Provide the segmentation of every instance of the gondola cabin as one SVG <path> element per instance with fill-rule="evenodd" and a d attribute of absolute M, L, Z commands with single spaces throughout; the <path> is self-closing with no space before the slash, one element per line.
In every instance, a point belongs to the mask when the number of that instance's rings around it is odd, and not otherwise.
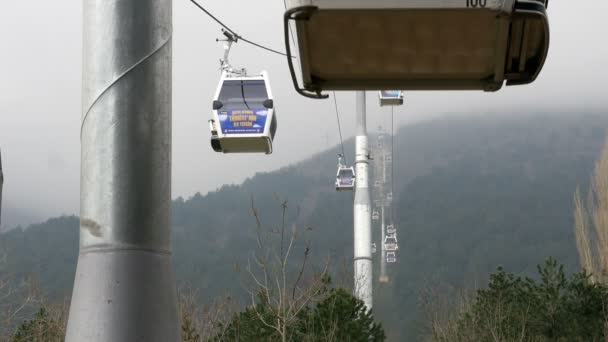
<path fill-rule="evenodd" d="M 398 250 L 398 243 L 397 239 L 396 234 L 390 234 L 386 236 L 384 242 L 384 246 L 386 251 L 394 251 Z"/>
<path fill-rule="evenodd" d="M 396 244 L 398 242 L 396 234 L 387 234 L 385 237 L 385 243 L 391 243 L 391 242 Z"/>
<path fill-rule="evenodd" d="M 396 252 L 387 252 L 386 255 L 386 261 L 389 263 L 395 263 L 397 259 L 396 258 Z"/>
<path fill-rule="evenodd" d="M 549 48 L 549 24 L 546 11 L 548 0 L 308 0 L 286 0 L 287 5 L 284 17 L 284 37 L 293 84 L 301 95 L 324 99 L 323 91 L 330 90 L 471 90 L 497 91 L 504 85 L 519 85 L 533 82 L 542 70 Z M 298 59 L 293 61 L 289 35 L 290 22 L 294 24 L 298 50 Z M 302 85 L 298 84 L 295 70 L 301 70 Z"/>
<path fill-rule="evenodd" d="M 213 103 L 213 115 L 210 121 L 211 139 L 211 145 L 214 151 L 226 153 L 272 153 L 273 147 L 273 142 L 277 128 L 276 112 L 267 73 L 263 72 L 257 76 L 232 75 L 224 70 L 220 80 Z"/>
<path fill-rule="evenodd" d="M 338 170 L 335 185 L 336 190 L 339 191 L 353 190 L 355 185 L 355 172 L 353 167 L 348 167 L 342 166 L 338 168 Z"/>
<path fill-rule="evenodd" d="M 372 214 L 372 218 L 373 220 L 377 220 L 381 217 L 380 216 L 377 210 L 374 210 Z"/>
<path fill-rule="evenodd" d="M 384 90 L 379 92 L 379 96 L 380 106 L 396 106 L 403 105 L 404 101 L 402 100 L 404 99 L 402 91 L 398 90 Z"/>
<path fill-rule="evenodd" d="M 398 249 L 398 244 L 394 243 L 386 243 L 385 246 L 385 250 L 388 251 L 397 251 Z"/>

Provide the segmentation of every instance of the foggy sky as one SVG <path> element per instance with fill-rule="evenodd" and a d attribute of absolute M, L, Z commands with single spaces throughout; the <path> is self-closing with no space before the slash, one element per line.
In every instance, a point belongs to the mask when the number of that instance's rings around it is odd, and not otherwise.
<path fill-rule="evenodd" d="M 5 177 L 3 223 L 41 219 L 62 214 L 77 214 L 79 210 L 79 178 L 80 146 L 82 1 L 5 1 L 0 12 L 0 139 Z M 232 64 L 252 71 L 268 70 L 277 107 L 278 129 L 274 155 L 218 155 L 210 149 L 208 125 L 211 102 L 219 77 L 219 62 L 223 47 L 214 41 L 221 36 L 220 27 L 187 0 L 174 0 L 173 71 L 173 196 L 189 197 L 197 192 L 206 193 L 226 183 L 239 183 L 257 172 L 271 170 L 295 162 L 338 142 L 337 126 L 332 100 L 310 100 L 298 96 L 292 87 L 285 58 L 241 43 L 234 47 L 231 56 Z M 540 78 L 530 86 L 506 88 L 497 93 L 466 92 L 462 93 L 415 92 L 406 94 L 406 105 L 396 110 L 398 125 L 446 113 L 513 112 L 555 109 L 577 111 L 607 107 L 606 88 L 608 52 L 606 41 L 608 26 L 604 21 L 608 6 L 607 1 L 576 1 L 554 0 L 550 2 L 551 41 L 550 54 Z M 282 24 L 283 2 L 279 0 L 200 0 L 201 4 L 210 10 L 241 35 L 279 50 L 284 50 Z M 345 92 L 337 94 L 345 138 L 354 134 L 354 94 Z M 375 128 L 381 113 L 374 93 L 368 96 L 368 128 Z M 16 219 L 19 212 L 31 218 Z"/>

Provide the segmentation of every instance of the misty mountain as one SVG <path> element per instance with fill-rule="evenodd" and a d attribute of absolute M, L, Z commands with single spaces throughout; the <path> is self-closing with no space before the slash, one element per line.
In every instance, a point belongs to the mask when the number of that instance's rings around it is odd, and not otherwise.
<path fill-rule="evenodd" d="M 399 231 L 400 245 L 399 262 L 390 267 L 392 282 L 386 285 L 376 284 L 374 311 L 384 324 L 390 340 L 412 340 L 424 333 L 424 312 L 420 302 L 421 293 L 436 287 L 447 294 L 464 287 L 481 286 L 488 274 L 501 264 L 509 271 L 527 275 L 534 273 L 535 266 L 551 255 L 573 272 L 578 266 L 573 230 L 572 197 L 578 184 L 585 191 L 594 163 L 605 140 L 608 118 L 601 113 L 571 114 L 498 115 L 437 119 L 400 128 L 395 138 L 395 202 L 394 219 Z M 198 287 L 205 298 L 209 300 L 224 294 L 243 296 L 242 269 L 255 246 L 256 224 L 250 208 L 256 207 L 263 226 L 277 230 L 282 221 L 281 203 L 287 201 L 286 225 L 296 224 L 301 234 L 295 253 L 300 256 L 306 239 L 310 238 L 315 262 L 330 256 L 334 277 L 339 278 L 350 271 L 352 256 L 352 193 L 335 193 L 333 186 L 338 149 L 334 148 L 294 165 L 273 172 L 257 174 L 240 185 L 228 185 L 206 195 L 197 194 L 188 199 L 178 198 L 173 203 L 173 246 L 178 281 Z M 0 249 L 7 257 L 0 273 L 13 279 L 32 278 L 52 298 L 59 299 L 70 295 L 77 255 L 78 237 L 78 218 L 61 217 L 24 229 L 19 228 L 0 234 Z M 353 156 L 353 140 L 346 142 L 347 156 Z"/>
<path fill-rule="evenodd" d="M 26 226 L 36 222 L 39 222 L 45 218 L 41 215 L 39 213 L 35 213 L 28 209 L 24 208 L 18 208 L 14 207 L 10 201 L 4 197 L 2 205 L 2 221 L 0 227 L 0 232 L 7 231 L 18 226 Z"/>

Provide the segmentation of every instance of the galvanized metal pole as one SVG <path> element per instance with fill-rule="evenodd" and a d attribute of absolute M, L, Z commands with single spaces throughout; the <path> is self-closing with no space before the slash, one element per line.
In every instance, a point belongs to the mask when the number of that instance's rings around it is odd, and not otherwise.
<path fill-rule="evenodd" d="M 368 310 L 371 310 L 373 305 L 372 288 L 372 282 L 373 278 L 372 269 L 372 255 L 371 224 L 369 178 L 369 156 L 368 141 L 366 125 L 366 100 L 364 91 L 358 91 L 356 94 L 356 122 L 357 126 L 356 137 L 356 175 L 354 209 L 354 289 L 355 296 L 364 302 Z"/>
<path fill-rule="evenodd" d="M 1 221 L 2 215 L 2 194 L 4 179 L 2 165 L 1 150 L 0 152 L 0 233 L 2 230 L 2 224 L 1 226 L 2 219 Z"/>
<path fill-rule="evenodd" d="M 68 322 L 66 342 L 94 341 L 179 341 L 178 312 L 172 263 L 170 237 L 172 66 L 172 0 L 84 0 L 83 63 L 83 109 L 81 133 L 81 195 L 80 250 Z"/>
<path fill-rule="evenodd" d="M 383 143 L 382 150 L 382 161 L 383 181 L 383 196 L 386 196 L 387 176 L 386 157 L 386 148 L 384 144 Z"/>
<path fill-rule="evenodd" d="M 379 282 L 383 283 L 387 283 L 389 280 L 387 273 L 386 256 L 385 244 L 386 230 L 385 212 L 385 208 L 384 203 L 381 208 L 381 252 L 380 269 L 380 273 Z"/>
<path fill-rule="evenodd" d="M 383 143 L 382 148 L 381 165 L 383 178 L 381 190 L 381 243 L 380 275 L 379 280 L 380 283 L 384 283 L 388 282 L 386 262 L 385 237 L 386 237 L 386 221 L 385 210 L 386 202 L 385 204 L 386 190 L 387 185 L 386 182 L 387 179 L 386 174 L 386 148 Z"/>

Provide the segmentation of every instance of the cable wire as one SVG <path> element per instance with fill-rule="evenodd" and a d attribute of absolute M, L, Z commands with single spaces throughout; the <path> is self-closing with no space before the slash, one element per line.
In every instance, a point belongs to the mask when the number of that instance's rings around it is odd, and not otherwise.
<path fill-rule="evenodd" d="M 339 133 L 341 148 L 342 152 L 342 156 L 345 164 L 348 165 L 346 158 L 344 146 L 342 133 L 340 119 L 337 101 L 336 94 L 334 90 L 333 94 L 335 109 Z"/>
<path fill-rule="evenodd" d="M 296 45 L 295 40 L 293 33 L 293 31 L 291 29 L 291 25 L 289 25 L 289 32 L 291 36 L 292 42 L 295 48 Z M 286 0 L 283 0 L 283 2 L 285 10 L 287 10 L 287 7 Z"/>
<path fill-rule="evenodd" d="M 393 203 L 395 203 L 396 195 L 394 191 L 395 187 L 394 167 L 395 163 L 394 148 L 394 106 L 391 106 L 391 187 L 392 199 Z M 393 210 L 391 210 L 391 223 L 394 223 Z"/>
<path fill-rule="evenodd" d="M 284 56 L 287 56 L 287 54 L 267 47 L 265 46 L 247 39 L 240 35 L 230 28 L 210 12 L 194 0 L 189 0 L 212 19 L 225 29 L 234 35 L 238 39 L 240 39 L 245 42 L 257 47 L 276 54 Z M 292 58 L 296 58 L 293 55 Z"/>
<path fill-rule="evenodd" d="M 342 134 L 340 118 L 339 112 L 336 95 L 335 91 L 333 92 L 334 104 L 336 115 L 338 128 L 340 140 L 341 149 L 342 153 L 342 159 L 347 166 L 348 164 L 346 157 Z M 288 28 L 291 38 L 294 47 L 296 47 L 296 41 L 294 37 L 293 31 L 291 28 L 291 24 Z M 286 0 L 283 0 L 283 2 L 285 10 L 287 10 L 287 7 Z"/>
<path fill-rule="evenodd" d="M 235 35 L 243 41 L 248 43 L 252 45 L 265 50 L 279 55 L 286 56 L 287 56 L 287 54 L 270 48 L 266 47 L 262 45 L 249 40 L 241 36 L 237 35 Z M 295 56 L 291 56 L 291 58 L 295 58 Z"/>

